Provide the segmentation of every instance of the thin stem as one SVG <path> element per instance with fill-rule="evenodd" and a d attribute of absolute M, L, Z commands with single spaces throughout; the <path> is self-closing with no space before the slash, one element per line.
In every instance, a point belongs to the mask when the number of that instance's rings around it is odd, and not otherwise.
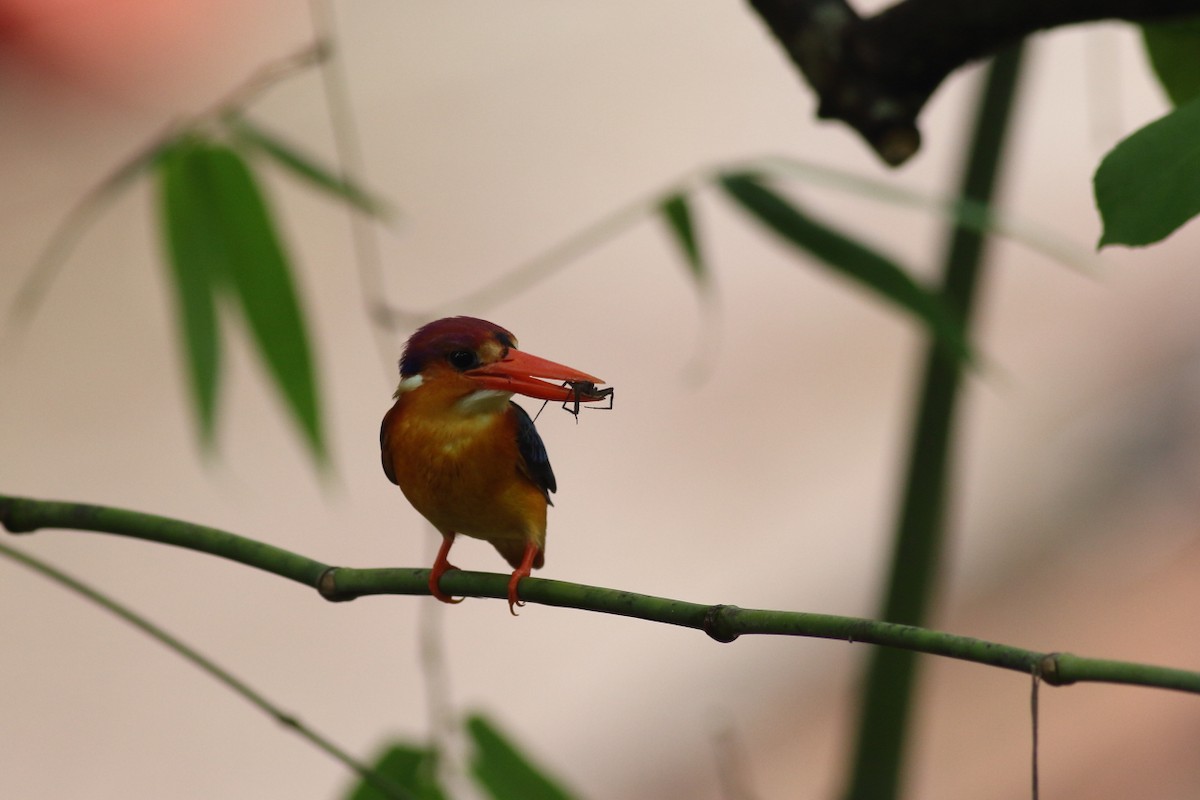
<path fill-rule="evenodd" d="M 938 584 L 945 546 L 945 512 L 952 465 L 954 424 L 962 367 L 935 343 L 929 343 L 912 433 L 906 478 L 895 532 L 894 547 L 881 617 L 889 621 L 919 626 L 926 624 Z M 913 650 L 878 650 L 871 653 L 861 699 L 855 746 L 846 795 L 849 800 L 885 800 L 899 796 L 918 661 Z M 960 193 L 963 198 L 988 206 L 994 193 L 1020 68 L 1022 49 L 1018 44 L 995 57 L 980 92 L 971 140 L 968 144 Z M 943 270 L 943 296 L 958 314 L 968 330 L 981 273 L 985 236 L 957 224 L 951 228 Z"/>
<path fill-rule="evenodd" d="M 46 501 L 0 496 L 0 522 L 10 533 L 26 533 L 45 527 L 64 528 L 116 534 L 204 552 L 264 570 L 313 587 L 330 566 L 276 547 L 217 529 L 160 516 L 111 507 L 56 501 Z"/>
<path fill-rule="evenodd" d="M 428 314 L 435 317 L 464 310 L 482 310 L 496 305 L 522 292 L 553 275 L 581 255 L 594 249 L 635 223 L 655 213 L 664 198 L 694 185 L 701 172 L 691 171 L 658 191 L 625 204 L 579 231 L 567 237 L 546 251 L 523 263 L 483 286 L 434 307 Z"/>
<path fill-rule="evenodd" d="M 484 311 L 501 303 L 564 270 L 578 257 L 599 247 L 635 224 L 658 213 L 663 201 L 671 195 L 692 193 L 716 182 L 723 173 L 761 171 L 776 177 L 797 179 L 805 183 L 843 191 L 881 202 L 921 209 L 969 230 L 1003 236 L 1080 271 L 1091 272 L 1098 261 L 1087 249 L 1030 220 L 998 214 L 979 201 L 966 196 L 950 201 L 846 171 L 788 157 L 762 156 L 708 165 L 687 171 L 658 189 L 618 207 L 566 237 L 544 251 L 510 269 L 483 286 L 422 310 L 370 305 L 377 320 L 386 327 L 414 327 L 424 321 L 451 314 Z"/>
<path fill-rule="evenodd" d="M 1032 784 L 1031 793 L 1032 800 L 1039 800 L 1039 762 L 1038 758 L 1039 732 L 1039 688 L 1041 680 L 1041 674 L 1036 670 L 1032 673 L 1031 696 L 1030 704 L 1031 712 L 1031 727 L 1032 731 L 1031 738 L 1032 749 L 1031 770 L 1031 780 Z"/>
<path fill-rule="evenodd" d="M 446 606 L 441 603 L 426 603 L 418 611 L 417 653 L 424 691 L 429 724 L 430 749 L 438 753 L 437 772 L 443 786 L 453 790 L 467 773 L 459 729 L 459 715 L 456 711 L 450 684 L 450 667 L 445 648 L 446 620 Z M 435 535 L 426 537 L 428 563 L 432 563 L 443 538 L 429 525 L 429 531 Z"/>
<path fill-rule="evenodd" d="M 337 29 L 335 12 L 328 0 L 309 0 L 309 12 L 316 39 L 324 43 L 331 56 L 322 62 L 320 73 L 330 120 L 339 177 L 349 185 L 355 184 L 366 171 L 358 127 L 350 99 L 349 84 L 342 54 L 336 51 Z M 348 203 L 351 243 L 359 277 L 361 300 L 372 317 L 385 305 L 386 294 L 382 256 L 374 223 L 352 205 Z M 386 338 L 381 326 L 372 326 L 374 342 L 387 380 L 392 382 L 395 371 L 393 343 Z"/>
<path fill-rule="evenodd" d="M 525 578 L 520 585 L 521 598 L 530 603 L 606 613 L 700 630 L 723 644 L 749 634 L 813 637 L 871 644 L 957 659 L 1041 676 L 1045 683 L 1056 686 L 1079 682 L 1106 682 L 1172 689 L 1200 695 L 1200 672 L 1056 653 L 1046 653 L 913 626 L 845 616 L 773 610 L 742 609 L 732 605 L 702 604 L 556 580 Z M 109 533 L 170 544 L 234 560 L 314 588 L 330 601 L 344 601 L 371 595 L 429 595 L 429 569 L 410 568 L 360 569 L 328 566 L 314 560 L 217 529 L 128 510 L 0 495 L 0 524 L 13 533 L 28 533 L 41 528 L 62 528 Z M 506 599 L 509 575 L 455 570 L 443 575 L 441 588 L 451 595 Z"/>
<path fill-rule="evenodd" d="M 159 137 L 121 164 L 77 200 L 54 230 L 38 257 L 22 280 L 9 306 L 3 335 L 10 340 L 27 327 L 43 304 L 46 296 L 62 269 L 69 255 L 88 228 L 116 199 L 129 183 L 153 162 L 166 138 Z"/>
<path fill-rule="evenodd" d="M 389 797 L 399 800 L 415 800 L 415 795 L 381 775 L 302 721 L 295 715 L 286 711 L 226 669 L 180 639 L 123 604 L 80 580 L 31 555 L 0 543 L 0 555 L 8 558 L 76 593 L 145 633 L 200 669 L 285 727 L 290 729 L 315 746 L 343 764 Z"/>
<path fill-rule="evenodd" d="M 288 55 L 263 64 L 245 80 L 204 110 L 171 123 L 110 172 L 75 203 L 55 229 L 41 253 L 22 281 L 8 311 L 4 334 L 10 338 L 32 320 L 75 245 L 89 226 L 131 181 L 152 165 L 162 149 L 186 131 L 197 128 L 243 108 L 279 82 L 323 60 L 327 50 L 318 43 L 308 45 Z"/>

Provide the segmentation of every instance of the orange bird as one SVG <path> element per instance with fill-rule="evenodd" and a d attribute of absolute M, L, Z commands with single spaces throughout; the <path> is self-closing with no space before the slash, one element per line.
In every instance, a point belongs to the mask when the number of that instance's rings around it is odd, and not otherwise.
<path fill-rule="evenodd" d="M 380 437 L 383 470 L 417 509 L 444 537 L 428 580 L 431 595 L 444 602 L 461 602 L 440 591 L 440 576 L 453 568 L 447 557 L 457 533 L 489 541 L 514 569 L 508 587 L 509 610 L 515 614 L 519 581 L 544 564 L 547 511 L 557 484 L 543 443 L 528 414 L 510 398 L 516 393 L 543 400 L 589 402 L 605 396 L 594 387 L 603 381 L 574 369 L 518 350 L 516 338 L 507 330 L 484 320 L 463 316 L 437 320 L 418 329 L 408 341 L 400 362 L 400 381 L 394 395 L 395 403 L 383 418 Z"/>

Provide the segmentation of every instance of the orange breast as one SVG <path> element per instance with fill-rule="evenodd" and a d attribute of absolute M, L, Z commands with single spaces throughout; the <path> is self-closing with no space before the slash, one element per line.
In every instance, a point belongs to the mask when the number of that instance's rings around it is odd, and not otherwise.
<path fill-rule="evenodd" d="M 395 480 L 411 504 L 442 533 L 459 533 L 491 542 L 513 567 L 519 565 L 526 543 L 532 541 L 543 551 L 545 544 L 547 503 L 543 492 L 521 473 L 514 420 L 508 409 L 494 413 L 463 414 L 429 385 L 401 396 L 385 418 L 381 444 Z"/>

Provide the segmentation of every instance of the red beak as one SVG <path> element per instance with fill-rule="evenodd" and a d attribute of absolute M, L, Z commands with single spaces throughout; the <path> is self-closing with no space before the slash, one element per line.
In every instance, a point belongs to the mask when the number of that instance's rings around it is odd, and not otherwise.
<path fill-rule="evenodd" d="M 595 393 L 596 385 L 604 382 L 600 379 L 577 370 L 515 349 L 510 349 L 507 355 L 499 361 L 463 373 L 485 388 L 522 394 L 533 398 L 564 402 L 576 400 L 587 402 L 602 400 L 603 396 Z M 576 384 L 576 387 L 557 385 L 564 382 Z"/>

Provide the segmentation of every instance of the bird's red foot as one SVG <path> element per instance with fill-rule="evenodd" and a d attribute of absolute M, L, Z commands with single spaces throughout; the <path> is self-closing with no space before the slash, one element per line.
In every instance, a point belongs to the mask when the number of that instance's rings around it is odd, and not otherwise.
<path fill-rule="evenodd" d="M 521 579 L 530 576 L 534 560 L 539 552 L 539 547 L 530 541 L 526 546 L 521 564 L 512 574 L 508 586 L 508 600 L 510 608 L 510 613 L 514 616 L 518 616 L 515 610 L 516 606 L 525 606 L 524 602 L 519 599 L 518 588 Z"/>
<path fill-rule="evenodd" d="M 526 604 L 518 598 L 518 585 L 521 579 L 530 575 L 530 568 L 519 568 L 513 572 L 508 585 L 508 601 L 510 608 L 510 613 L 514 616 L 518 616 L 515 607 L 522 607 Z"/>
<path fill-rule="evenodd" d="M 444 573 L 451 570 L 457 570 L 457 567 L 448 563 L 436 565 L 431 572 L 429 582 L 429 587 L 431 595 L 438 600 L 445 603 L 456 604 L 462 602 L 464 598 L 461 597 L 455 598 L 441 591 L 439 584 L 441 578 Z"/>
<path fill-rule="evenodd" d="M 445 572 L 459 569 L 448 562 L 448 553 L 454 540 L 455 533 L 443 534 L 443 540 L 431 571 L 429 582 L 430 594 L 440 602 L 453 604 L 460 603 L 464 598 L 455 598 L 441 591 L 439 584 L 442 576 Z"/>

